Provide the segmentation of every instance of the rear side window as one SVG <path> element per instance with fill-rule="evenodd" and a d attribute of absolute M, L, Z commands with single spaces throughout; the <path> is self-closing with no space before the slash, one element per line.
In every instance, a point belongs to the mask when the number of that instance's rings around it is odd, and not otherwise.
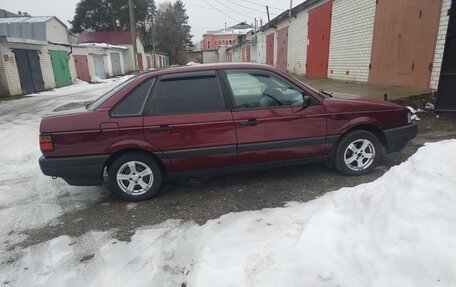
<path fill-rule="evenodd" d="M 209 76 L 193 78 L 182 78 L 162 80 L 159 85 L 157 93 L 155 95 L 155 113 L 160 114 L 198 113 L 220 111 L 224 109 L 224 102 L 219 83 L 217 77 L 215 76 Z"/>
<path fill-rule="evenodd" d="M 117 106 L 112 110 L 111 115 L 116 117 L 125 116 L 135 116 L 142 115 L 148 96 L 155 81 L 156 79 L 152 78 L 145 81 L 140 84 L 131 92 L 125 97 L 121 101 Z"/>

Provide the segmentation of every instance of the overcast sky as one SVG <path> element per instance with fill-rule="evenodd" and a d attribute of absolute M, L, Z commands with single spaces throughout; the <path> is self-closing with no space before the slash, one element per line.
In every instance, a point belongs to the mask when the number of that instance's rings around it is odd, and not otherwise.
<path fill-rule="evenodd" d="M 192 32 L 195 41 L 202 38 L 202 34 L 207 30 L 211 30 L 223 28 L 226 21 L 227 27 L 242 21 L 253 23 L 254 18 L 263 19 L 263 23 L 267 23 L 267 17 L 265 5 L 270 5 L 271 19 L 285 10 L 289 7 L 291 1 L 285 0 L 183 0 L 187 9 L 187 14 L 190 16 L 189 23 L 192 27 Z M 56 16 L 69 26 L 68 21 L 73 18 L 76 4 L 79 0 L 0 0 L 0 8 L 13 12 L 24 11 L 29 13 L 34 16 Z M 293 5 L 294 7 L 305 0 L 294 0 Z M 156 0 L 156 4 L 166 2 L 166 0 Z"/>

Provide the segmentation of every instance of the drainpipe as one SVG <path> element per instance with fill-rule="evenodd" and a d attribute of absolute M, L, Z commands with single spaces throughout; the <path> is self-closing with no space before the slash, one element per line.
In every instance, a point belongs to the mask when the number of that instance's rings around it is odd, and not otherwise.
<path fill-rule="evenodd" d="M 67 31 L 67 35 L 69 43 L 70 51 L 71 52 L 67 53 L 68 57 L 73 53 L 72 45 L 71 43 L 70 34 L 68 30 Z"/>

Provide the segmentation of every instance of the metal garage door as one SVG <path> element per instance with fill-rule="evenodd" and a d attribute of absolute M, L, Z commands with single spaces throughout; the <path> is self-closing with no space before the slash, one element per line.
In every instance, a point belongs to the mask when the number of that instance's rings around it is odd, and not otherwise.
<path fill-rule="evenodd" d="M 330 34 L 331 23 L 332 1 L 330 1 L 315 8 L 309 11 L 308 30 L 308 43 L 307 52 L 306 71 L 306 75 L 312 77 L 327 78 L 329 54 Z"/>
<path fill-rule="evenodd" d="M 436 108 L 436 112 L 456 112 L 456 41 L 456 0 L 453 0 L 451 9 L 448 27 L 442 64 L 438 89 L 437 95 Z"/>
<path fill-rule="evenodd" d="M 288 27 L 286 27 L 279 30 L 277 31 L 278 35 L 277 46 L 278 44 L 277 53 L 277 66 L 279 69 L 286 70 L 287 68 L 287 62 L 288 42 Z"/>
<path fill-rule="evenodd" d="M 121 65 L 120 54 L 118 53 L 110 53 L 110 57 L 112 66 L 113 76 L 121 75 L 122 73 Z"/>
<path fill-rule="evenodd" d="M 143 61 L 143 57 L 142 53 L 137 53 L 138 67 L 140 71 L 144 70 Z"/>
<path fill-rule="evenodd" d="M 85 55 L 73 55 L 74 60 L 77 74 L 77 78 L 87 82 L 90 82 L 90 76 L 89 72 L 87 56 Z"/>
<path fill-rule="evenodd" d="M 442 0 L 405 0 L 401 1 L 387 0 L 378 1 L 375 18 L 373 42 L 369 79 L 369 83 L 406 86 L 421 88 L 429 88 L 441 9 Z"/>
<path fill-rule="evenodd" d="M 39 60 L 38 51 L 34 50 L 14 49 L 15 58 L 20 80 L 22 91 L 25 94 L 42 91 L 45 89 Z"/>
<path fill-rule="evenodd" d="M 266 64 L 270 65 L 274 65 L 274 33 L 271 33 L 266 36 Z"/>
<path fill-rule="evenodd" d="M 53 69 L 55 82 L 57 87 L 67 86 L 68 85 L 72 84 L 71 74 L 70 73 L 68 61 L 68 56 L 66 51 L 63 51 L 49 50 L 49 52 L 51 59 L 52 67 Z"/>
<path fill-rule="evenodd" d="M 148 69 L 152 68 L 152 65 L 151 56 L 149 55 L 146 56 L 147 62 L 147 68 L 150 68 Z"/>
<path fill-rule="evenodd" d="M 106 77 L 104 65 L 104 60 L 102 55 L 93 55 L 96 76 L 100 78 L 101 79 L 105 79 Z"/>

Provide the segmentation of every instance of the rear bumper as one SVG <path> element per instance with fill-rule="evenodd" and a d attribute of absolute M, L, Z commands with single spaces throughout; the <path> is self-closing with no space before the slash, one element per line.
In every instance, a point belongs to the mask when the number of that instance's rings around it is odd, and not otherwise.
<path fill-rule="evenodd" d="M 386 148 L 387 152 L 395 152 L 401 150 L 405 146 L 407 142 L 416 137 L 417 133 L 417 125 L 414 121 L 413 123 L 403 126 L 395 128 L 383 130 L 385 136 L 386 142 Z"/>
<path fill-rule="evenodd" d="M 92 156 L 62 157 L 58 158 L 45 158 L 44 156 L 40 156 L 39 163 L 41 170 L 45 175 L 55 177 L 60 177 L 65 180 L 68 184 L 78 186 L 97 186 L 103 184 L 103 173 L 105 165 L 109 155 L 94 155 Z"/>

